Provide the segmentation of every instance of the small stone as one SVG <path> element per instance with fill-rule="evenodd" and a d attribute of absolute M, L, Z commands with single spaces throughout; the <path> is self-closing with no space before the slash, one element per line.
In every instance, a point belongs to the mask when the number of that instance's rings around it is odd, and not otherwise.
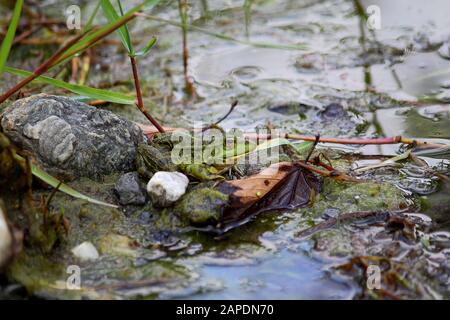
<path fill-rule="evenodd" d="M 119 203 L 122 205 L 142 205 L 146 203 L 146 197 L 145 192 L 142 187 L 139 178 L 138 174 L 135 172 L 130 172 L 121 176 L 116 185 L 115 190 L 119 198 Z"/>
<path fill-rule="evenodd" d="M 99 258 L 99 254 L 97 250 L 94 245 L 90 242 L 86 241 L 77 246 L 72 249 L 72 253 L 75 254 L 73 255 L 82 261 L 86 261 L 95 260 Z"/>
<path fill-rule="evenodd" d="M 184 174 L 177 172 L 171 172 L 159 171 L 154 174 L 147 185 L 147 191 L 152 201 L 155 206 L 165 207 L 169 206 L 178 200 L 181 196 L 185 194 L 187 186 L 188 186 L 189 180 Z"/>
<path fill-rule="evenodd" d="M 12 253 L 11 250 L 13 240 L 12 235 L 9 228 L 7 223 L 5 215 L 0 205 L 0 269 L 6 261 L 10 258 Z"/>

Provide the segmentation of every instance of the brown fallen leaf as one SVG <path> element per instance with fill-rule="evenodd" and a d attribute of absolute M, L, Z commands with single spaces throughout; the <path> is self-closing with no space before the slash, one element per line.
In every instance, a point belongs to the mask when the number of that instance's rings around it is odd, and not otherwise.
<path fill-rule="evenodd" d="M 217 228 L 223 232 L 230 230 L 247 222 L 255 216 L 266 211 L 293 209 L 308 205 L 314 197 L 320 190 L 321 182 L 313 173 L 295 163 L 285 162 L 274 164 L 258 173 L 247 178 L 236 180 L 221 182 L 216 188 L 230 197 L 229 206 L 223 210 L 223 217 Z"/>

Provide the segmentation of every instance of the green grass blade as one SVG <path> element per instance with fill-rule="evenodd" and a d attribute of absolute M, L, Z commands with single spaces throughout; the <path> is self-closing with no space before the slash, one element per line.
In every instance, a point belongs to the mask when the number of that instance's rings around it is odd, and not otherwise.
<path fill-rule="evenodd" d="M 149 10 L 153 8 L 155 6 L 161 1 L 159 0 L 146 0 L 142 5 L 142 9 L 145 10 Z"/>
<path fill-rule="evenodd" d="M 118 208 L 118 206 L 94 199 L 79 192 L 67 185 L 63 183 L 34 164 L 30 163 L 31 169 L 33 175 L 51 186 L 55 188 L 58 187 L 58 190 L 67 194 L 72 197 L 84 200 L 91 203 L 105 206 L 113 208 Z M 24 161 L 24 158 L 17 154 L 15 154 L 14 157 L 21 161 Z"/>
<path fill-rule="evenodd" d="M 84 29 L 86 31 L 90 29 L 91 29 L 94 20 L 97 14 L 100 7 L 101 1 L 102 0 L 98 0 L 97 4 L 94 9 L 90 17 L 89 18 L 87 23 Z"/>
<path fill-rule="evenodd" d="M 10 23 L 6 34 L 1 46 L 0 51 L 0 75 L 3 73 L 5 65 L 9 55 L 13 42 L 17 26 L 20 19 L 21 12 L 22 10 L 23 0 L 18 0 L 15 5 L 12 18 Z"/>
<path fill-rule="evenodd" d="M 85 195 L 79 192 L 67 185 L 61 182 L 57 179 L 35 165 L 31 164 L 32 174 L 41 180 L 55 188 L 59 186 L 58 190 L 67 194 L 75 198 L 81 199 L 94 204 L 105 206 L 113 208 L 118 208 L 118 206 L 101 201 L 95 199 Z"/>
<path fill-rule="evenodd" d="M 101 100 L 108 101 L 113 103 L 129 105 L 133 105 L 135 98 L 132 96 L 106 90 L 98 89 L 81 85 L 68 83 L 61 80 L 56 79 L 49 77 L 44 76 L 40 76 L 33 81 L 35 81 L 47 84 L 70 91 L 79 95 L 86 96 L 93 99 L 97 100 Z M 11 74 L 23 77 L 28 77 L 33 73 L 26 71 L 9 67 L 5 67 L 5 71 Z"/>
<path fill-rule="evenodd" d="M 134 55 L 134 50 L 131 41 L 131 39 L 128 28 L 127 28 L 126 24 L 125 24 L 117 30 L 117 31 L 124 46 L 130 55 Z M 113 23 L 114 22 L 118 21 L 120 18 L 119 14 L 118 14 L 113 6 L 109 0 L 101 0 L 101 5 L 104 13 L 109 22 Z M 122 11 L 120 3 L 120 1 L 118 1 L 121 12 Z"/>
<path fill-rule="evenodd" d="M 153 47 L 156 43 L 158 38 L 154 37 L 147 43 L 148 44 L 134 55 L 139 56 L 144 56 L 148 54 L 148 53 Z"/>

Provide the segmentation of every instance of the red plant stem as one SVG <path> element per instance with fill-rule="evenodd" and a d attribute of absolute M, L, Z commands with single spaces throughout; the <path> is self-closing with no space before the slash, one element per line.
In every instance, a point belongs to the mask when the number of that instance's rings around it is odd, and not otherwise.
<path fill-rule="evenodd" d="M 329 171 L 335 171 L 335 169 L 330 165 L 323 162 L 317 158 L 316 158 L 313 160 L 307 161 L 310 163 L 314 164 L 314 165 L 322 167 L 328 170 Z"/>
<path fill-rule="evenodd" d="M 139 79 L 138 74 L 136 59 L 132 56 L 130 56 L 130 60 L 131 62 L 134 80 L 137 98 L 137 105 L 139 109 L 153 125 L 157 128 L 160 133 L 164 133 L 165 131 L 161 125 L 145 110 L 143 102 L 141 88 Z"/>
<path fill-rule="evenodd" d="M 374 145 L 393 144 L 415 144 L 419 146 L 425 146 L 433 148 L 438 148 L 449 145 L 445 144 L 431 143 L 426 142 L 403 137 L 401 136 L 371 139 L 334 138 L 320 137 L 318 142 L 324 142 L 328 143 L 341 144 Z M 316 140 L 316 136 L 308 136 L 293 134 L 278 134 L 275 136 L 268 134 L 248 133 L 244 133 L 244 137 L 254 140 L 268 140 L 276 138 L 283 138 L 287 139 L 309 141 L 313 142 Z M 139 125 L 146 135 L 151 136 L 155 133 L 154 129 L 144 125 Z M 171 132 L 178 131 L 188 131 L 187 129 L 179 128 L 166 128 L 166 130 Z M 203 131 L 203 128 L 194 130 L 195 131 Z"/>
<path fill-rule="evenodd" d="M 325 143 L 344 144 L 369 145 L 398 144 L 400 143 L 407 144 L 415 144 L 419 146 L 438 147 L 442 147 L 444 144 L 429 143 L 399 136 L 394 136 L 396 137 L 392 137 L 369 139 L 362 139 L 322 137 L 319 138 L 319 142 Z M 287 134 L 280 134 L 276 136 L 272 136 L 269 134 L 244 134 L 244 136 L 249 138 L 256 139 L 269 140 L 277 137 L 295 140 L 311 141 L 312 142 L 316 141 L 316 136 L 307 136 L 303 135 L 293 134 L 285 133 Z"/>
<path fill-rule="evenodd" d="M 182 21 L 181 28 L 182 26 L 182 34 L 183 56 L 183 66 L 185 82 L 185 89 L 187 94 L 191 96 L 194 94 L 194 90 L 192 82 L 189 77 L 188 72 L 188 63 L 189 57 L 187 39 L 187 29 L 186 25 L 187 13 L 187 0 L 179 0 L 179 10 Z"/>
<path fill-rule="evenodd" d="M 400 136 L 383 138 L 369 139 L 363 139 L 341 138 L 337 138 L 319 137 L 319 142 L 325 143 L 348 144 L 359 144 L 363 145 L 372 144 L 393 144 L 402 143 L 405 139 Z M 244 136 L 251 138 L 256 138 L 265 140 L 269 140 L 277 137 L 295 140 L 299 140 L 315 142 L 317 137 L 313 136 L 310 136 L 294 134 L 285 133 L 274 136 L 267 134 L 248 134 Z"/>
<path fill-rule="evenodd" d="M 365 144 L 363 145 L 370 144 L 396 144 L 402 142 L 402 136 L 396 136 L 394 137 L 383 138 L 369 139 L 357 139 L 339 138 L 335 138 L 319 137 L 319 142 L 323 142 L 343 144 Z M 285 134 L 285 138 L 290 139 L 309 141 L 316 141 L 316 137 L 307 136 L 294 134 Z"/>

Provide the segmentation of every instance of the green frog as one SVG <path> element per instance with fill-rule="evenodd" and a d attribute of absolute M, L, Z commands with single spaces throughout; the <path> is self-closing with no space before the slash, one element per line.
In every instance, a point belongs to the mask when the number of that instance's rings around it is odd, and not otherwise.
<path fill-rule="evenodd" d="M 166 145 L 162 145 L 154 143 L 147 144 L 143 143 L 138 145 L 137 149 L 136 164 L 138 173 L 142 176 L 149 179 L 158 171 L 167 171 L 172 172 L 177 171 L 182 172 L 186 175 L 201 181 L 215 180 L 218 179 L 225 179 L 219 175 L 217 169 L 213 166 L 208 166 L 205 164 L 173 164 L 171 157 L 171 149 Z"/>
<path fill-rule="evenodd" d="M 147 144 L 143 143 L 138 145 L 137 149 L 136 164 L 137 170 L 140 175 L 144 177 L 149 179 L 158 171 L 170 171 L 168 172 L 178 171 L 176 166 L 171 160 L 169 151 L 159 148 L 152 144 Z"/>

